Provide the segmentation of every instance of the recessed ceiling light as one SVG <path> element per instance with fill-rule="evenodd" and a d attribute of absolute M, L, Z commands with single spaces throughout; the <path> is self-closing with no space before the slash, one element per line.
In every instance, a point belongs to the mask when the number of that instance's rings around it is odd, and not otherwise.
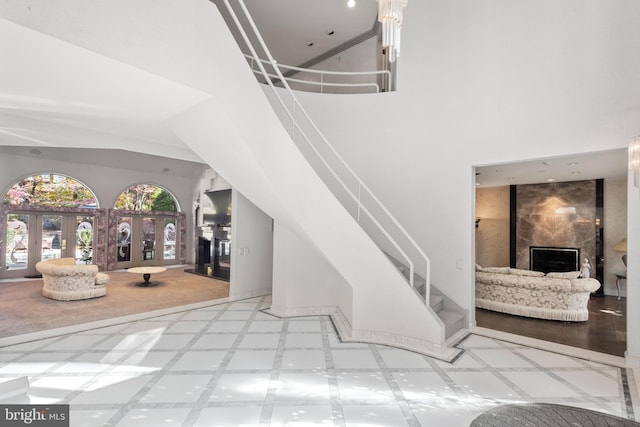
<path fill-rule="evenodd" d="M 36 155 L 40 155 L 42 153 L 41 150 L 37 149 L 34 148 L 29 151 L 30 153 Z"/>
<path fill-rule="evenodd" d="M 574 166 L 578 164 L 578 162 L 570 162 L 566 164 L 569 166 Z"/>
<path fill-rule="evenodd" d="M 306 41 L 308 42 L 305 42 L 306 46 L 310 47 L 314 45 L 314 42 L 310 41 Z"/>
<path fill-rule="evenodd" d="M 351 8 L 355 7 L 356 3 L 356 1 L 354 0 L 349 0 L 347 1 L 347 5 L 350 9 Z"/>
<path fill-rule="evenodd" d="M 170 171 L 170 168 L 166 167 L 162 169 L 162 172 L 166 172 L 165 173 Z"/>
<path fill-rule="evenodd" d="M 547 166 L 551 165 L 552 163 L 553 162 L 549 160 L 547 161 L 543 161 L 542 163 Z"/>
<path fill-rule="evenodd" d="M 501 169 L 496 169 L 495 171 L 496 173 L 500 173 L 505 172 Z"/>
<path fill-rule="evenodd" d="M 579 171 L 572 171 L 572 175 L 578 175 L 582 173 Z"/>
<path fill-rule="evenodd" d="M 335 33 L 336 32 L 332 29 L 328 29 L 327 31 L 326 29 L 326 34 L 329 35 L 334 35 Z"/>
<path fill-rule="evenodd" d="M 549 182 L 553 182 L 556 180 L 553 178 L 548 178 L 547 181 Z"/>

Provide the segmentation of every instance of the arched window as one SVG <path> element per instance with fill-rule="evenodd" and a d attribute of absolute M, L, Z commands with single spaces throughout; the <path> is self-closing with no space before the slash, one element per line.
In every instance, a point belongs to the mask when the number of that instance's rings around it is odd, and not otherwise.
<path fill-rule="evenodd" d="M 130 187 L 121 193 L 116 200 L 114 207 L 116 209 L 137 211 L 178 212 L 178 206 L 177 202 L 171 193 L 167 190 L 155 184 L 138 184 Z"/>
<path fill-rule="evenodd" d="M 19 181 L 12 186 L 4 196 L 3 203 L 6 204 L 19 206 L 23 205 L 59 207 L 92 208 L 98 207 L 97 199 L 92 191 L 86 186 L 74 178 L 53 173 L 29 176 Z"/>

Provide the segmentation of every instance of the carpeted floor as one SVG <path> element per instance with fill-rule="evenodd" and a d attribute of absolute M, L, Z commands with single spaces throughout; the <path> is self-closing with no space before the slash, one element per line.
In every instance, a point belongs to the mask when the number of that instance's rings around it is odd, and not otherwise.
<path fill-rule="evenodd" d="M 153 274 L 150 281 L 158 285 L 153 287 L 139 287 L 134 284 L 142 282 L 142 275 L 122 271 L 108 272 L 110 280 L 107 286 L 107 296 L 77 301 L 56 301 L 42 296 L 42 279 L 7 281 L 0 282 L 0 338 L 7 337 L 123 316 L 229 297 L 229 283 L 219 280 L 184 272 L 186 266 L 167 269 L 164 273 Z"/>

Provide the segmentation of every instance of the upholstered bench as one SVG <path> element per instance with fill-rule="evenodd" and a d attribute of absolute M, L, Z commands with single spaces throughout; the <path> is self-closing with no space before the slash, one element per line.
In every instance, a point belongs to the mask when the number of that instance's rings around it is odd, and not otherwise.
<path fill-rule="evenodd" d="M 106 285 L 109 280 L 109 276 L 104 273 L 99 273 L 97 265 L 85 264 L 77 265 L 74 258 L 59 258 L 38 262 L 35 269 L 43 275 L 43 296 L 53 299 L 65 301 L 86 299 L 100 297 L 106 295 Z"/>

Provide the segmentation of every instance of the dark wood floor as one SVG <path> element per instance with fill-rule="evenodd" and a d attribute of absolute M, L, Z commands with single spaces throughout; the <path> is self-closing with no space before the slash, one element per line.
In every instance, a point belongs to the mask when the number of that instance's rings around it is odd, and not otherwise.
<path fill-rule="evenodd" d="M 476 321 L 478 326 L 486 328 L 562 344 L 617 356 L 623 356 L 626 349 L 626 297 L 619 300 L 613 296 L 592 296 L 589 303 L 590 316 L 587 322 L 568 322 L 536 319 L 500 313 L 482 309 L 476 309 Z"/>

